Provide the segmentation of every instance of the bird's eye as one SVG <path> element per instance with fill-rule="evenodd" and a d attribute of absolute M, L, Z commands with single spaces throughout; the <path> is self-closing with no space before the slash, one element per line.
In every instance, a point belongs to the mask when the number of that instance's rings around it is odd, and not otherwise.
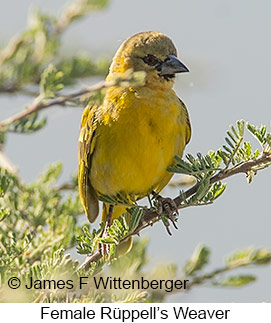
<path fill-rule="evenodd" d="M 154 56 L 150 54 L 146 55 L 143 59 L 143 61 L 147 64 L 151 66 L 154 66 L 158 64 L 159 62 L 159 60 Z"/>

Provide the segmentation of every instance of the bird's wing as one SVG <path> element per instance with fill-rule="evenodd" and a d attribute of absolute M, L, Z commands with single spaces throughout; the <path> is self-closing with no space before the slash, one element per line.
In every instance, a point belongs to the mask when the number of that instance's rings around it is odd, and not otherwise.
<path fill-rule="evenodd" d="M 99 208 L 97 195 L 91 183 L 89 178 L 91 165 L 91 160 L 95 145 L 96 140 L 95 131 L 97 127 L 97 122 L 96 118 L 97 106 L 90 106 L 90 105 L 86 107 L 81 120 L 81 127 L 79 139 L 78 155 L 79 165 L 78 178 L 79 192 L 82 203 L 86 214 L 88 218 L 91 223 L 95 221 L 97 217 L 99 212 Z"/>
<path fill-rule="evenodd" d="M 191 125 L 189 117 L 188 111 L 185 105 L 181 99 L 179 98 L 178 98 L 181 104 L 181 108 L 184 115 L 186 127 L 186 144 L 188 144 L 191 138 Z"/>

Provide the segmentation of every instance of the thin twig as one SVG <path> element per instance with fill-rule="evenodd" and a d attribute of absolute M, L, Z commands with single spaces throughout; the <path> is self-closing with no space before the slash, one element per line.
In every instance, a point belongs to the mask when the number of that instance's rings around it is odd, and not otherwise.
<path fill-rule="evenodd" d="M 254 167 L 271 162 L 271 153 L 265 153 L 265 151 L 262 155 L 255 159 L 247 162 L 244 162 L 237 166 L 231 169 L 225 171 L 223 170 L 218 173 L 211 178 L 210 181 L 210 185 L 211 185 L 219 181 L 221 181 L 229 177 L 239 173 L 245 173 L 245 174 L 252 170 L 253 170 Z M 179 196 L 174 199 L 174 201 L 178 207 L 179 207 L 184 200 L 191 196 L 195 194 L 199 186 L 199 183 L 198 183 L 185 192 L 183 197 Z"/>
<path fill-rule="evenodd" d="M 87 257 L 84 262 L 80 265 L 79 270 L 82 269 L 86 269 L 86 270 L 90 268 L 91 267 L 91 263 L 96 262 L 97 262 L 102 258 L 102 254 L 98 251 L 92 255 L 88 256 Z"/>
<path fill-rule="evenodd" d="M 271 162 L 271 153 L 267 153 L 263 152 L 261 156 L 251 161 L 245 162 L 231 169 L 221 171 L 215 175 L 210 179 L 210 185 L 220 181 L 237 174 L 242 173 L 247 173 L 257 166 L 265 164 Z M 144 214 L 137 228 L 131 233 L 127 235 L 122 239 L 121 238 L 120 243 L 127 240 L 130 237 L 137 234 L 144 229 L 152 225 L 160 220 L 160 215 L 156 212 L 149 209 L 144 211 Z M 182 202 L 196 193 L 199 187 L 199 183 L 198 183 L 189 189 L 181 196 L 179 196 L 173 199 L 178 208 L 181 208 Z M 98 250 L 95 254 L 88 256 L 80 268 L 89 269 L 92 262 L 96 262 L 102 258 L 102 255 Z"/>
<path fill-rule="evenodd" d="M 80 97 L 86 94 L 97 91 L 101 90 L 112 85 L 111 83 L 104 81 L 99 83 L 82 90 L 78 91 L 66 96 L 61 96 L 49 101 L 45 101 L 41 98 L 39 97 L 35 99 L 32 105 L 23 111 L 20 112 L 0 122 L 0 130 L 5 130 L 8 125 L 24 118 L 28 116 L 33 113 L 37 112 L 43 109 L 51 107 L 57 105 L 62 105 L 66 103 L 66 102 L 75 98 Z"/>
<path fill-rule="evenodd" d="M 73 93 L 69 95 L 63 95 L 51 100 L 45 100 L 41 95 L 36 98 L 33 102 L 31 106 L 24 110 L 0 122 L 0 131 L 6 131 L 8 126 L 9 125 L 26 117 L 43 109 L 58 105 L 66 105 L 70 101 L 84 96 L 84 95 L 103 90 L 103 89 L 115 86 L 119 86 L 125 87 L 129 84 L 139 85 L 144 84 L 145 80 L 145 72 L 133 72 L 132 70 L 128 70 L 125 74 L 117 75 L 114 79 L 108 80 L 103 81 L 99 83 L 89 87 Z"/>
<path fill-rule="evenodd" d="M 212 271 L 201 276 L 195 276 L 191 282 L 189 284 L 188 289 L 191 289 L 192 286 L 199 285 L 203 283 L 204 281 L 209 280 L 210 280 L 220 274 L 231 271 L 238 268 L 250 266 L 252 266 L 256 264 L 252 262 L 240 262 L 236 264 L 231 266 L 225 266 Z"/>

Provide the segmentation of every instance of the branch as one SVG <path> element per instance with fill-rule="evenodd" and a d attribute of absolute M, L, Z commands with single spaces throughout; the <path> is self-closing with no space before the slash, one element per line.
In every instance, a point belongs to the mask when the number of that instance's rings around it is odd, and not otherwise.
<path fill-rule="evenodd" d="M 33 113 L 37 112 L 43 109 L 51 107 L 57 105 L 65 105 L 66 102 L 81 96 L 97 91 L 101 90 L 107 87 L 112 86 L 112 83 L 104 81 L 102 82 L 94 85 L 82 90 L 78 91 L 66 96 L 62 96 L 58 97 L 57 98 L 50 101 L 44 101 L 39 97 L 37 97 L 34 101 L 32 105 L 25 110 L 18 113 L 0 122 L 0 130 L 6 130 L 6 127 L 11 124 L 28 116 Z"/>
<path fill-rule="evenodd" d="M 200 275 L 196 275 L 193 273 L 189 276 L 193 279 L 189 284 L 189 289 L 193 286 L 200 285 L 206 281 L 211 280 L 211 281 L 219 275 L 226 273 L 239 268 L 253 266 L 260 266 L 270 264 L 271 259 L 270 256 L 270 251 L 262 249 L 252 249 L 250 248 L 246 250 L 241 250 L 236 252 L 232 255 L 226 258 L 226 265 L 222 267 L 205 274 Z M 222 284 L 219 280 L 217 281 L 212 281 L 213 285 L 220 286 L 241 286 L 256 279 L 251 276 L 245 276 L 242 275 L 234 277 L 230 277 L 229 278 L 227 283 L 227 278 L 222 280 Z M 242 283 L 242 278 L 246 279 Z M 231 282 L 231 278 L 235 279 Z M 246 280 L 248 277 L 248 281 Z"/>
<path fill-rule="evenodd" d="M 271 153 L 267 153 L 263 152 L 262 155 L 255 159 L 250 161 L 244 162 L 231 169 L 227 170 L 222 170 L 210 179 L 210 183 L 211 185 L 227 178 L 240 173 L 244 173 L 246 174 L 251 171 L 252 171 L 254 167 L 271 162 Z M 195 194 L 199 186 L 199 183 L 198 183 L 184 193 L 184 197 L 179 196 L 174 199 L 174 201 L 178 207 L 179 208 L 182 202 L 186 199 L 190 197 L 194 194 Z"/>
<path fill-rule="evenodd" d="M 210 185 L 220 181 L 237 174 L 242 173 L 246 174 L 251 171 L 252 171 L 254 167 L 262 165 L 271 162 L 271 153 L 262 152 L 262 155 L 255 159 L 250 161 L 244 162 L 236 166 L 231 169 L 222 170 L 220 171 L 210 179 Z M 139 224 L 135 230 L 127 235 L 122 239 L 121 238 L 120 243 L 127 240 L 130 237 L 134 235 L 138 235 L 142 230 L 150 226 L 159 221 L 161 217 L 158 213 L 150 209 L 144 210 L 144 214 Z M 200 184 L 198 183 L 191 188 L 187 190 L 184 194 L 173 199 L 179 210 L 182 206 L 182 202 L 196 193 L 198 189 Z M 90 269 L 91 263 L 99 261 L 102 257 L 102 254 L 98 251 L 92 255 L 88 256 L 84 262 L 78 269 Z"/>
<path fill-rule="evenodd" d="M 212 272 L 194 278 L 190 284 L 189 282 L 189 289 L 193 288 L 192 287 L 192 286 L 201 285 L 204 281 L 213 279 L 215 277 L 220 274 L 242 267 L 252 265 L 250 264 L 243 264 L 232 267 L 225 266 L 212 271 Z"/>
<path fill-rule="evenodd" d="M 94 92 L 102 90 L 109 87 L 118 86 L 125 88 L 132 86 L 139 86 L 145 84 L 145 72 L 133 72 L 132 70 L 128 70 L 125 74 L 116 75 L 113 79 L 103 81 L 99 83 L 89 87 L 65 96 L 60 96 L 54 99 L 50 100 L 46 100 L 40 95 L 34 100 L 32 105 L 26 109 L 0 122 L 0 131 L 5 131 L 9 125 L 28 116 L 41 110 L 47 108 L 57 105 L 66 105 L 70 101 L 76 98 L 78 98 Z"/>

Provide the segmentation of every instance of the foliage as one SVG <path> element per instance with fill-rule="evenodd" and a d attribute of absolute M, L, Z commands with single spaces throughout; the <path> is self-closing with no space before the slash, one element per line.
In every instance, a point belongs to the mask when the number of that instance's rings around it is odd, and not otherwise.
<path fill-rule="evenodd" d="M 64 85 L 75 85 L 78 79 L 96 76 L 105 76 L 108 69 L 108 60 L 104 59 L 93 61 L 89 56 L 80 52 L 72 57 L 62 55 L 61 40 L 61 36 L 72 23 L 75 20 L 83 17 L 94 10 L 99 10 L 105 8 L 108 4 L 108 0 L 77 0 L 67 5 L 61 12 L 59 16 L 55 16 L 42 13 L 37 9 L 33 10 L 29 18 L 27 30 L 15 37 L 11 39 L 7 46 L 0 51 L 0 93 L 19 93 L 38 97 L 35 102 L 39 102 L 42 99 L 55 97 L 56 93 L 62 89 Z M 16 124 L 12 124 L 5 130 L 13 132 L 18 130 L 21 133 L 27 133 L 39 130 L 44 127 L 46 123 L 46 119 L 41 120 L 38 127 L 24 127 L 33 119 L 39 119 L 37 114 L 18 120 Z"/>
<path fill-rule="evenodd" d="M 140 289 L 129 291 L 88 288 L 79 289 L 77 282 L 70 290 L 48 287 L 44 289 L 28 290 L 22 286 L 32 279 L 37 280 L 58 280 L 78 282 L 81 276 L 96 277 L 118 277 L 133 279 L 189 279 L 188 288 L 208 283 L 214 286 L 227 287 L 239 287 L 255 281 L 256 277 L 249 274 L 232 275 L 233 270 L 242 267 L 271 265 L 271 251 L 264 249 L 248 249 L 237 251 L 226 258 L 223 267 L 207 272 L 206 267 L 210 262 L 211 250 L 203 245 L 197 246 L 181 271 L 175 264 L 156 264 L 151 268 L 147 251 L 148 240 L 137 239 L 132 251 L 118 259 L 115 254 L 119 244 L 148 227 L 159 221 L 169 226 L 170 220 L 174 225 L 174 219 L 167 214 L 163 208 L 161 213 L 156 193 L 150 200 L 150 207 L 141 206 L 135 196 L 119 194 L 115 196 L 99 196 L 100 200 L 115 205 L 121 204 L 127 207 L 126 212 L 116 219 L 104 233 L 106 225 L 103 221 L 98 228 L 92 228 L 80 217 L 83 212 L 77 191 L 77 174 L 73 177 L 69 183 L 57 184 L 63 166 L 59 163 L 50 166 L 32 184 L 26 184 L 16 175 L 0 167 L 0 301 L 63 302 L 163 302 L 169 294 L 166 290 Z M 67 85 L 75 86 L 78 80 L 88 77 L 105 75 L 109 62 L 105 59 L 94 61 L 87 55 L 83 54 L 67 57 L 61 54 L 61 36 L 70 25 L 92 11 L 105 8 L 108 4 L 108 0 L 76 0 L 67 5 L 57 17 L 35 10 L 32 14 L 26 31 L 10 41 L 0 52 L 0 93 L 15 93 L 34 96 L 33 103 L 17 115 L 0 122 L 0 146 L 1 154 L 9 132 L 24 134 L 34 133 L 46 126 L 46 119 L 40 117 L 40 110 L 58 105 L 82 107 L 88 102 L 102 102 L 105 87 L 117 85 L 126 86 L 137 86 L 145 81 L 145 73 L 128 71 L 128 73 L 106 83 L 66 95 L 61 94 Z M 246 174 L 249 184 L 258 171 L 271 165 L 271 135 L 265 126 L 256 127 L 241 120 L 227 131 L 224 145 L 216 151 L 210 151 L 205 155 L 199 153 L 195 156 L 188 154 L 185 160 L 176 155 L 174 164 L 167 171 L 193 176 L 195 185 L 179 194 L 173 201 L 178 208 L 207 205 L 215 202 L 225 191 L 226 183 L 222 182 L 228 177 L 241 173 Z M 75 254 L 75 248 L 80 255 L 92 255 L 85 265 L 79 267 L 79 262 L 69 254 Z M 11 290 L 7 285 L 11 277 L 19 277 L 23 285 L 17 290 Z M 260 149 L 254 149 L 249 141 L 244 141 L 246 131 L 254 136 L 259 144 Z M 107 255 L 100 251 L 102 245 L 106 245 L 109 251 Z"/>
<path fill-rule="evenodd" d="M 12 39 L 4 49 L 2 49 L 0 56 L 0 64 L 1 68 L 0 77 L 0 91 L 7 91 L 12 92 L 22 90 L 24 86 L 31 84 L 38 84 L 41 78 L 43 71 L 50 63 L 55 65 L 57 70 L 63 71 L 63 80 L 64 84 L 73 84 L 77 78 L 88 77 L 98 75 L 104 75 L 109 65 L 102 63 L 95 64 L 88 56 L 80 54 L 70 58 L 62 56 L 60 52 L 61 47 L 60 38 L 63 33 L 70 26 L 74 20 L 84 16 L 94 10 L 102 9 L 108 4 L 108 0 L 78 0 L 71 3 L 62 10 L 59 17 L 54 16 L 42 13 L 37 9 L 33 11 L 29 19 L 28 25 L 28 29 L 20 35 Z"/>
<path fill-rule="evenodd" d="M 40 95 L 44 98 L 54 98 L 57 92 L 63 89 L 64 86 L 62 82 L 63 76 L 64 75 L 62 71 L 57 71 L 55 67 L 51 64 L 43 71 L 43 72 L 41 76 L 40 85 Z"/>
<path fill-rule="evenodd" d="M 62 167 L 61 164 L 51 165 L 34 183 L 28 185 L 22 184 L 18 178 L 2 170 L 1 173 L 1 189 L 2 193 L 1 204 L 1 225 L 0 230 L 2 247 L 1 252 L 1 262 L 0 271 L 1 275 L 5 275 L 21 269 L 22 264 L 27 267 L 49 251 L 70 248 L 74 246 L 76 241 L 76 235 L 82 232 L 80 227 L 77 224 L 77 218 L 82 212 L 82 208 L 78 196 L 70 193 L 64 196 L 62 192 L 53 187 L 60 173 Z"/>
<path fill-rule="evenodd" d="M 46 125 L 47 121 L 47 119 L 43 117 L 43 118 L 38 119 L 38 113 L 32 113 L 32 114 L 9 125 L 8 130 L 8 132 L 21 133 L 27 134 L 35 132 L 41 129 Z M 1 133 L 4 134 L 6 133 Z"/>

